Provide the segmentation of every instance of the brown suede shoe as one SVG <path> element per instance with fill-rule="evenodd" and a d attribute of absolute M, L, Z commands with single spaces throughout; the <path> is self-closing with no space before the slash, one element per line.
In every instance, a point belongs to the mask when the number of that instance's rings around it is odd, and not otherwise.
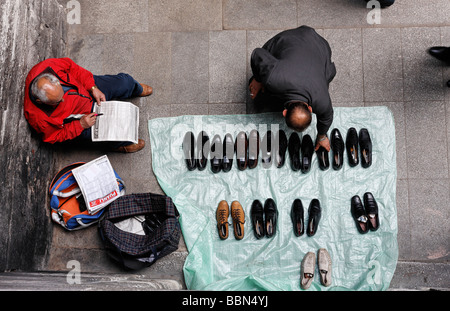
<path fill-rule="evenodd" d="M 220 202 L 219 201 L 218 209 L 217 207 L 216 214 L 217 226 L 219 234 L 219 237 L 223 240 L 227 239 L 228 237 L 229 231 L 228 229 L 229 225 L 228 221 L 229 213 L 229 207 L 228 203 L 224 200 Z"/>
<path fill-rule="evenodd" d="M 231 213 L 233 221 L 234 233 L 236 239 L 241 241 L 244 237 L 244 232 L 245 214 L 243 209 L 241 205 L 238 201 L 233 201 L 231 207 Z"/>
<path fill-rule="evenodd" d="M 145 147 L 145 141 L 141 139 L 139 139 L 137 144 L 127 145 L 129 146 L 123 146 L 113 150 L 114 152 L 129 153 L 134 153 L 141 150 Z"/>
<path fill-rule="evenodd" d="M 153 88 L 147 85 L 143 84 L 140 83 L 140 84 L 143 88 L 143 91 L 139 97 L 143 97 L 150 96 L 153 92 Z"/>

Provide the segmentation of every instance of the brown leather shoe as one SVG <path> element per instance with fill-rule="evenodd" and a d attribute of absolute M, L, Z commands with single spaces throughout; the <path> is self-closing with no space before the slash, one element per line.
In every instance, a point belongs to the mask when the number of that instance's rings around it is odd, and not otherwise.
<path fill-rule="evenodd" d="M 143 84 L 140 83 L 140 84 L 143 88 L 143 91 L 139 97 L 143 97 L 150 96 L 153 92 L 153 88 L 147 85 Z"/>
<path fill-rule="evenodd" d="M 241 241 L 244 237 L 244 232 L 245 214 L 243 209 L 241 205 L 238 201 L 233 201 L 231 207 L 231 213 L 233 221 L 234 233 L 236 239 Z"/>
<path fill-rule="evenodd" d="M 129 153 L 134 153 L 141 150 L 145 147 L 145 141 L 141 139 L 139 139 L 137 144 L 127 145 L 129 146 L 123 146 L 113 150 L 114 152 Z"/>
<path fill-rule="evenodd" d="M 228 221 L 229 213 L 229 207 L 228 203 L 224 200 L 220 202 L 219 201 L 218 209 L 217 207 L 216 214 L 217 226 L 219 234 L 219 237 L 223 240 L 227 239 L 228 238 L 229 230 L 228 231 L 229 225 Z"/>

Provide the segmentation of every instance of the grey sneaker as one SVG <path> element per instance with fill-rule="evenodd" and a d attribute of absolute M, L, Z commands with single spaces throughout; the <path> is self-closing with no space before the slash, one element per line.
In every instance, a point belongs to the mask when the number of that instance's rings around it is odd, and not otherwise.
<path fill-rule="evenodd" d="M 308 252 L 303 259 L 301 265 L 301 288 L 305 289 L 305 290 L 309 288 L 313 280 L 314 276 L 316 257 L 314 253 L 312 252 Z"/>
<path fill-rule="evenodd" d="M 327 287 L 331 285 L 332 281 L 332 264 L 331 257 L 327 250 L 322 248 L 323 249 L 319 249 L 318 254 L 318 262 L 320 278 L 322 285 L 327 286 Z"/>

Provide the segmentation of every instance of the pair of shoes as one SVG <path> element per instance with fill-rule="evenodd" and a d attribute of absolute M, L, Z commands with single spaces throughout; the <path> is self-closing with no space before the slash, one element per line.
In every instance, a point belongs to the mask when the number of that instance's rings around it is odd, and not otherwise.
<path fill-rule="evenodd" d="M 211 141 L 210 156 L 211 169 L 213 173 L 217 173 L 223 170 L 223 172 L 229 172 L 232 167 L 235 150 L 235 144 L 231 135 L 227 133 L 222 142 L 220 135 L 215 135 Z"/>
<path fill-rule="evenodd" d="M 447 63 L 450 64 L 450 47 L 440 46 L 434 46 L 430 48 L 429 47 L 428 52 L 429 54 L 439 60 Z"/>
<path fill-rule="evenodd" d="M 143 91 L 139 96 L 140 97 L 144 97 L 149 96 L 153 94 L 153 88 L 150 86 L 143 84 L 140 83 L 141 87 L 142 85 Z"/>
<path fill-rule="evenodd" d="M 261 145 L 261 152 L 262 164 L 265 169 L 270 168 L 274 161 L 277 168 L 284 166 L 285 160 L 285 156 L 287 148 L 287 137 L 284 131 L 280 130 L 274 135 L 271 130 L 268 130 L 262 140 Z"/>
<path fill-rule="evenodd" d="M 364 208 L 359 196 L 355 195 L 351 200 L 351 212 L 357 227 L 359 233 L 364 234 L 370 230 L 375 231 L 379 229 L 380 224 L 378 212 L 378 206 L 376 201 L 371 192 L 364 193 Z"/>
<path fill-rule="evenodd" d="M 129 153 L 133 153 L 137 152 L 141 150 L 145 147 L 145 141 L 141 139 L 138 139 L 138 142 L 139 143 L 126 146 L 123 146 L 113 150 L 113 152 Z"/>
<path fill-rule="evenodd" d="M 336 128 L 331 131 L 331 148 L 333 152 L 333 158 L 332 165 L 334 170 L 339 170 L 343 167 L 344 161 L 344 148 L 346 149 L 349 163 L 351 167 L 353 167 L 359 164 L 359 160 L 358 143 L 361 154 L 361 164 L 363 168 L 369 168 L 372 164 L 372 144 L 369 132 L 366 128 L 361 129 L 358 136 L 356 129 L 352 127 L 348 130 L 345 145 L 340 131 Z"/>
<path fill-rule="evenodd" d="M 264 208 L 262 204 L 259 200 L 255 200 L 252 204 L 251 211 L 251 218 L 253 226 L 255 237 L 260 240 L 264 235 L 270 238 L 274 236 L 276 232 L 277 222 L 278 213 L 277 206 L 273 199 L 270 198 L 265 201 Z"/>
<path fill-rule="evenodd" d="M 234 235 L 237 240 L 242 240 L 244 237 L 244 232 L 245 214 L 243 209 L 241 205 L 238 201 L 233 201 L 231 205 L 231 214 L 233 222 Z M 227 239 L 229 234 L 228 232 L 229 226 L 228 220 L 229 216 L 229 207 L 228 203 L 223 199 L 219 204 L 216 212 L 216 216 L 217 226 L 219 234 L 220 239 L 223 240 Z"/>
<path fill-rule="evenodd" d="M 197 147 L 195 144 L 195 138 L 193 132 L 186 132 L 183 142 L 183 151 L 185 159 L 186 164 L 189 171 L 193 171 L 197 168 L 202 172 L 206 167 L 207 163 L 208 155 L 210 151 L 210 147 L 209 136 L 203 131 L 199 133 L 197 140 Z"/>
<path fill-rule="evenodd" d="M 332 281 L 332 262 L 331 257 L 327 250 L 321 247 L 318 252 L 318 266 L 321 284 L 327 287 L 331 285 Z M 315 253 L 311 252 L 308 252 L 303 259 L 301 265 L 301 288 L 307 290 L 310 286 L 314 278 L 316 258 Z"/>
<path fill-rule="evenodd" d="M 299 135 L 295 132 L 293 132 L 289 139 L 288 149 L 290 158 L 290 162 L 292 170 L 295 171 L 301 170 L 302 173 L 307 173 L 310 171 L 313 153 L 314 153 L 314 147 L 312 139 L 310 135 L 305 134 L 301 142 Z"/>
<path fill-rule="evenodd" d="M 291 218 L 293 225 L 294 230 L 294 234 L 298 237 L 302 236 L 304 233 L 304 210 L 302 202 L 300 199 L 296 199 L 293 203 L 291 209 Z M 307 234 L 310 237 L 316 234 L 321 217 L 321 208 L 319 200 L 313 199 L 310 203 L 308 211 L 308 215 Z"/>
<path fill-rule="evenodd" d="M 220 137 L 212 139 L 218 146 L 213 148 L 218 150 L 216 157 L 211 159 L 211 167 L 213 172 L 216 173 L 222 168 L 225 173 L 231 170 L 234 154 L 235 151 L 236 155 L 236 161 L 238 169 L 242 171 L 248 168 L 252 169 L 256 167 L 259 159 L 260 139 L 259 132 L 256 130 L 252 130 L 248 137 L 246 132 L 239 132 L 234 143 L 234 147 L 232 149 L 233 139 L 231 134 L 226 134 L 223 144 L 223 158 L 221 163 L 220 146 Z"/>

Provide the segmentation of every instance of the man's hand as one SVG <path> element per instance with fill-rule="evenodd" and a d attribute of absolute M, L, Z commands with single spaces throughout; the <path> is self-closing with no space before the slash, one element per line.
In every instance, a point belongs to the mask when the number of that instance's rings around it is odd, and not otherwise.
<path fill-rule="evenodd" d="M 263 90 L 264 92 L 262 83 L 259 82 L 254 79 L 253 79 L 250 84 L 249 86 L 250 94 L 252 99 L 255 99 L 258 93 L 262 90 Z"/>
<path fill-rule="evenodd" d="M 99 106 L 102 104 L 100 103 L 106 101 L 106 98 L 103 92 L 102 92 L 97 88 L 93 88 L 91 92 L 91 93 L 93 97 L 96 101 Z"/>
<path fill-rule="evenodd" d="M 97 118 L 97 113 L 90 113 L 92 114 L 85 115 L 80 119 L 80 123 L 81 125 L 84 129 L 88 129 L 92 127 L 95 123 Z"/>
<path fill-rule="evenodd" d="M 320 147 L 324 147 L 329 153 L 330 149 L 331 149 L 329 140 L 327 136 L 325 135 L 318 135 L 316 142 L 315 151 L 317 151 Z"/>

